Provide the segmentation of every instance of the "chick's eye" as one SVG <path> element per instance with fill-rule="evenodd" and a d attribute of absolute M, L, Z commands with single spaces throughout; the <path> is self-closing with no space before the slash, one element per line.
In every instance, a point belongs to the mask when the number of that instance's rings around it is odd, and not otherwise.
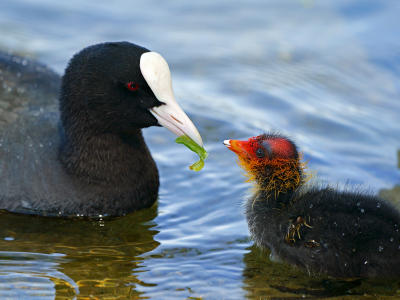
<path fill-rule="evenodd" d="M 259 147 L 256 151 L 256 153 L 257 157 L 261 158 L 264 157 L 264 151 L 260 148 Z"/>
<path fill-rule="evenodd" d="M 139 89 L 139 85 L 135 82 L 130 82 L 126 84 L 126 87 L 131 91 L 135 91 Z"/>

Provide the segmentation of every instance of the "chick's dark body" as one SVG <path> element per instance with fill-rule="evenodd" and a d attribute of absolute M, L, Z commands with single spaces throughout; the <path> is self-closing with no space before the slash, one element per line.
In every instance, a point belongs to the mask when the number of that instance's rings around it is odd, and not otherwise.
<path fill-rule="evenodd" d="M 309 273 L 327 275 L 337 277 L 356 277 L 367 278 L 400 277 L 400 212 L 391 202 L 362 190 L 341 189 L 327 185 L 307 183 L 309 176 L 305 170 L 307 165 L 302 161 L 296 145 L 284 135 L 271 133 L 258 136 L 245 141 L 230 140 L 225 142 L 228 148 L 238 154 L 238 162 L 255 185 L 253 195 L 245 201 L 245 213 L 250 234 L 258 246 L 271 248 L 273 258 L 283 260 L 297 267 L 306 269 Z"/>
<path fill-rule="evenodd" d="M 264 199 L 253 203 L 255 196 L 246 201 L 246 217 L 251 235 L 257 244 L 270 248 L 273 256 L 283 259 L 296 266 L 307 269 L 310 273 L 330 275 L 336 277 L 388 277 L 400 275 L 400 236 L 398 230 L 400 226 L 400 215 L 393 205 L 381 198 L 363 193 L 340 191 L 328 187 L 323 188 L 313 188 L 304 193 L 289 193 L 279 196 L 275 203 L 267 202 L 265 194 L 258 195 L 258 199 Z M 306 222 L 299 226 L 298 230 L 294 229 L 290 232 L 299 217 Z"/>

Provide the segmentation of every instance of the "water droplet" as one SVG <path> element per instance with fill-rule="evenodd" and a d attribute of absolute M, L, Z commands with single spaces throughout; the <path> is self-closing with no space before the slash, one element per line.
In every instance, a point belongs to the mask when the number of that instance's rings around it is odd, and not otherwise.
<path fill-rule="evenodd" d="M 347 266 L 347 263 L 345 263 L 344 266 Z"/>
<path fill-rule="evenodd" d="M 359 210 L 363 213 L 364 211 L 364 209 Z"/>
<path fill-rule="evenodd" d="M 28 63 L 28 61 L 27 60 L 23 60 L 22 63 L 22 65 L 26 66 Z"/>
<path fill-rule="evenodd" d="M 380 202 L 379 204 L 378 202 L 377 207 L 380 208 L 381 206 Z"/>
<path fill-rule="evenodd" d="M 314 206 L 312 204 L 308 207 L 312 208 Z"/>
<path fill-rule="evenodd" d="M 392 238 L 391 236 L 390 241 L 393 242 L 394 240 L 393 236 Z"/>
<path fill-rule="evenodd" d="M 380 245 L 378 249 L 380 250 L 378 251 L 380 251 L 384 250 L 383 249 L 382 245 L 381 247 Z"/>
<path fill-rule="evenodd" d="M 22 74 L 21 73 L 17 73 L 16 77 L 17 75 L 17 78 L 21 78 Z"/>
<path fill-rule="evenodd" d="M 354 249 L 351 251 L 355 252 L 357 250 Z"/>
<path fill-rule="evenodd" d="M 359 225 L 356 223 L 353 225 L 357 227 Z"/>
<path fill-rule="evenodd" d="M 5 237 L 4 240 L 11 241 L 15 240 L 14 239 L 13 237 Z"/>
<path fill-rule="evenodd" d="M 367 264 L 368 262 L 369 261 L 365 261 L 364 264 Z"/>
<path fill-rule="evenodd" d="M 361 202 L 359 202 L 358 201 L 357 206 L 360 206 Z"/>
<path fill-rule="evenodd" d="M 43 146 L 44 145 L 40 143 L 39 145 L 42 149 Z"/>
<path fill-rule="evenodd" d="M 337 226 L 337 224 L 338 223 L 334 222 L 334 225 Z"/>

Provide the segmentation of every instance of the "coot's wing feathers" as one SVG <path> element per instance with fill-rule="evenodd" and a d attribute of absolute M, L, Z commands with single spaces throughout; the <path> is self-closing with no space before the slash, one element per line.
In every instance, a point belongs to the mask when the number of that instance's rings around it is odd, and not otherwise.
<path fill-rule="evenodd" d="M 53 106 L 57 112 L 58 109 L 58 102 L 57 100 L 60 87 L 60 76 L 47 67 L 27 57 L 26 58 L 18 56 L 10 55 L 0 51 L 0 79 L 0 100 L 2 112 L 7 111 L 11 112 L 22 107 L 29 107 L 36 108 Z M 4 103 L 8 103 L 6 107 L 4 107 Z"/>
<path fill-rule="evenodd" d="M 0 87 L 0 195 L 1 207 L 12 211 L 47 210 L 54 211 L 63 208 L 55 204 L 60 201 L 52 195 L 59 177 L 64 175 L 57 160 L 57 155 L 59 143 L 59 118 L 57 97 L 59 92 L 60 77 L 45 66 L 32 60 L 21 57 L 0 53 L 1 86 Z M 62 185 L 59 189 L 65 189 Z M 59 191 L 59 195 L 63 193 Z"/>

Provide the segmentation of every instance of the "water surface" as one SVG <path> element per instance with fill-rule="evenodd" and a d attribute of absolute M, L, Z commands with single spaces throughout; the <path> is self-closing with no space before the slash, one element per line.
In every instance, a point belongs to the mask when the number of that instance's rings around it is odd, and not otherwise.
<path fill-rule="evenodd" d="M 400 149 L 400 50 L 399 27 L 400 3 L 396 0 L 371 1 L 363 0 L 315 1 L 311 0 L 225 1 L 203 1 L 196 3 L 178 0 L 165 2 L 153 1 L 75 1 L 53 2 L 48 0 L 32 1 L 0 1 L 0 49 L 37 58 L 61 74 L 70 57 L 82 48 L 99 42 L 128 40 L 162 54 L 170 65 L 176 99 L 199 129 L 210 155 L 203 170 L 195 174 L 187 168 L 198 158 L 183 146 L 174 143 L 175 136 L 161 127 L 143 130 L 146 140 L 160 170 L 161 182 L 159 201 L 151 208 L 117 219 L 68 219 L 19 216 L 2 212 L 0 230 L 0 298 L 71 299 L 168 299 L 230 299 L 315 296 L 360 299 L 370 298 L 395 299 L 400 292 L 399 280 L 374 281 L 368 280 L 353 288 L 342 288 L 344 282 L 318 276 L 269 260 L 269 251 L 257 249 L 249 238 L 246 223 L 240 207 L 249 185 L 245 183 L 234 155 L 222 145 L 222 140 L 247 138 L 271 130 L 289 134 L 303 150 L 310 167 L 318 171 L 321 180 L 368 186 L 376 191 L 393 189 L 399 198 L 400 173 L 397 153 Z"/>

